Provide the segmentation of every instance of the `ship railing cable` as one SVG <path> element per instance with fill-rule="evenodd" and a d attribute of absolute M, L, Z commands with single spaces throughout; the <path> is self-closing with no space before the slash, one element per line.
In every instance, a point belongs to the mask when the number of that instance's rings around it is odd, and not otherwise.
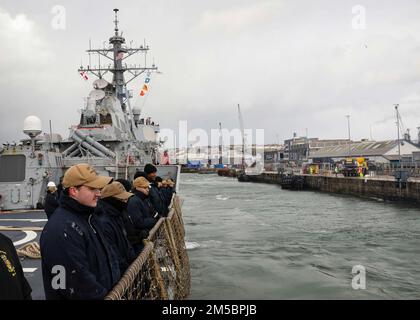
<path fill-rule="evenodd" d="M 171 208 L 168 217 L 160 219 L 149 233 L 149 237 L 144 240 L 144 248 L 140 254 L 127 270 L 119 281 L 104 299 L 109 300 L 136 300 L 149 299 L 174 300 L 184 299 L 188 297 L 190 293 L 190 272 L 189 261 L 184 240 L 185 232 L 182 217 L 181 207 L 182 203 L 179 197 L 175 195 L 173 198 Z"/>

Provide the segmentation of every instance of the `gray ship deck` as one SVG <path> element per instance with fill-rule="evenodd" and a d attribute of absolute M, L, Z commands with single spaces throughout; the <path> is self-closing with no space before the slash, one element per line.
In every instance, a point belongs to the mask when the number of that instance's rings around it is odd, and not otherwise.
<path fill-rule="evenodd" d="M 6 212 L 0 212 L 0 227 L 43 227 L 47 221 L 47 218 L 45 212 L 40 210 L 32 210 L 30 211 Z M 40 259 L 21 258 L 21 262 L 26 277 L 30 284 L 32 289 L 32 298 L 35 300 L 41 300 L 45 299 L 44 294 L 42 278 L 41 261 Z M 39 242 L 41 231 L 32 232 L 16 231 L 0 231 L 3 234 L 10 238 L 14 243 L 16 248 L 18 248 L 29 242 L 35 241 Z"/>

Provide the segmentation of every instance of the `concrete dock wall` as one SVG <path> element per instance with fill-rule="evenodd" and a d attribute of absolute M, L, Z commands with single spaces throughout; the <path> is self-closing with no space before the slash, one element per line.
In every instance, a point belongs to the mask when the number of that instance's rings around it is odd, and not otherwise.
<path fill-rule="evenodd" d="M 249 181 L 252 182 L 263 183 L 278 184 L 280 183 L 279 179 L 279 175 L 277 173 L 271 172 L 273 173 L 263 173 L 260 175 L 248 175 Z"/>
<path fill-rule="evenodd" d="M 368 179 L 362 178 L 329 177 L 327 176 L 309 176 L 308 174 L 305 178 L 307 186 L 310 190 L 316 190 L 328 192 L 355 195 L 359 196 L 374 197 L 393 200 L 404 200 L 420 202 L 420 183 L 416 182 L 409 182 L 402 185 L 401 194 L 398 184 L 391 180 Z"/>
<path fill-rule="evenodd" d="M 334 193 L 345 194 L 366 197 L 373 197 L 392 200 L 403 200 L 415 202 L 420 202 L 420 182 L 409 182 L 402 184 L 401 193 L 398 185 L 393 179 L 374 179 L 354 177 L 343 177 L 312 175 L 304 175 L 305 179 L 305 189 Z M 280 184 L 280 179 L 278 174 L 274 172 L 270 172 L 255 176 L 248 176 L 250 182 L 266 183 L 275 184 Z"/>

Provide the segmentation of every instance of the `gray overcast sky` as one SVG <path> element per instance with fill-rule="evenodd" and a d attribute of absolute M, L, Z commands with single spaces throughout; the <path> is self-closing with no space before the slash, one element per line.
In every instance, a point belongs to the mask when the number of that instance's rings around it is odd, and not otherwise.
<path fill-rule="evenodd" d="M 79 116 L 78 110 L 91 89 L 91 81 L 85 82 L 77 72 L 81 59 L 87 64 L 86 51 L 90 37 L 94 46 L 99 47 L 113 32 L 113 7 L 120 8 L 120 28 L 127 40 L 139 44 L 146 38 L 156 63 L 163 73 L 153 77 L 149 94 L 144 109 L 144 115 L 150 115 L 160 123 L 161 127 L 176 128 L 179 120 L 188 120 L 188 128 L 217 128 L 219 120 L 227 129 L 238 128 L 236 105 L 241 104 L 246 128 L 265 128 L 266 143 L 275 142 L 277 133 L 281 140 L 291 137 L 294 131 L 303 136 L 307 127 L 311 137 L 330 138 L 347 138 L 347 114 L 351 115 L 352 139 L 369 138 L 371 125 L 374 139 L 395 139 L 396 132 L 393 104 L 399 103 L 404 124 L 416 138 L 420 120 L 420 2 L 415 0 L 389 1 L 325 1 L 309 0 L 287 1 L 222 1 L 170 0 L 138 1 L 25 1 L 0 1 L 0 71 L 1 118 L 0 137 L 2 142 L 23 138 L 22 129 L 23 118 L 34 113 L 42 119 L 44 130 L 48 132 L 48 120 L 52 120 L 53 130 L 67 137 L 69 125 L 78 123 Z M 56 5 L 62 5 L 66 10 L 66 30 L 55 30 L 50 26 L 55 15 L 50 11 Z M 351 10 L 357 5 L 362 5 L 366 11 L 366 29 L 354 29 L 353 24 L 358 15 Z M 139 91 L 143 78 L 129 88 Z"/>

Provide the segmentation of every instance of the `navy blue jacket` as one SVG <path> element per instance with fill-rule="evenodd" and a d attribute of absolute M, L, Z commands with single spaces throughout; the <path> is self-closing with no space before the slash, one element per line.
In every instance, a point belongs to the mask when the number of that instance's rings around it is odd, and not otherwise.
<path fill-rule="evenodd" d="M 31 300 L 31 292 L 32 290 L 24 275 L 21 263 L 12 241 L 0 232 L 0 301 L 5 300 Z"/>
<path fill-rule="evenodd" d="M 167 205 L 165 204 L 166 202 L 161 192 L 157 186 L 153 181 L 150 185 L 149 194 L 149 198 L 151 203 L 158 213 L 162 216 L 167 216 L 169 211 Z"/>
<path fill-rule="evenodd" d="M 172 198 L 174 192 L 172 187 L 164 187 L 160 189 L 161 192 L 165 201 L 165 206 L 168 207 L 170 205 Z"/>
<path fill-rule="evenodd" d="M 103 299 L 121 277 L 117 259 L 108 246 L 99 224 L 93 214 L 94 208 L 82 205 L 75 200 L 63 194 L 60 199 L 60 204 L 45 226 L 40 239 L 40 243 L 42 259 L 42 269 L 45 295 L 47 300 L 70 299 Z M 65 289 L 54 289 L 52 285 L 57 283 L 57 278 L 62 272 L 52 273 L 54 266 L 63 266 L 65 271 Z"/>
<path fill-rule="evenodd" d="M 132 190 L 135 196 L 130 197 L 128 201 L 127 210 L 129 216 L 135 228 L 143 230 L 145 229 L 149 230 L 153 228 L 156 223 L 158 219 L 154 217 L 156 213 L 147 196 L 141 192 L 136 190 Z"/>
<path fill-rule="evenodd" d="M 95 215 L 97 215 L 102 227 L 104 235 L 109 244 L 113 247 L 118 256 L 120 269 L 123 274 L 136 257 L 134 250 L 127 238 L 127 232 L 124 223 L 122 210 L 126 210 L 126 203 L 113 198 L 100 199 L 97 206 L 95 209 Z"/>
<path fill-rule="evenodd" d="M 46 214 L 48 219 L 50 219 L 51 215 L 54 213 L 55 209 L 59 206 L 58 197 L 58 193 L 56 192 L 52 193 L 47 191 L 47 192 L 44 204 L 44 210 Z"/>

